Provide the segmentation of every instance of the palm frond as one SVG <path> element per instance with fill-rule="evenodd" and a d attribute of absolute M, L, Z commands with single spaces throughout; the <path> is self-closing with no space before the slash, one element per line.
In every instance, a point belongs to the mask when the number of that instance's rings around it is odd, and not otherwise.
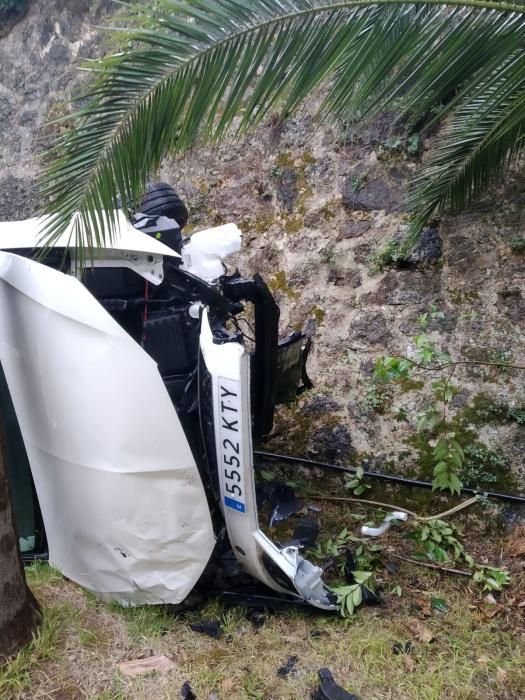
<path fill-rule="evenodd" d="M 319 115 L 334 118 L 370 115 L 395 101 L 403 118 L 414 118 L 436 107 L 439 119 L 452 111 L 453 117 L 444 144 L 431 166 L 433 175 L 410 201 L 415 231 L 424 214 L 472 199 L 523 143 L 522 123 L 512 109 L 523 94 L 523 85 L 510 67 L 524 52 L 525 8 L 521 5 L 487 1 L 456 0 L 447 4 L 439 0 L 411 4 L 400 0 L 249 0 L 161 0 L 127 7 L 130 28 L 120 31 L 122 44 L 132 47 L 100 60 L 90 67 L 95 79 L 78 110 L 68 117 L 75 126 L 57 138 L 42 178 L 42 190 L 51 213 L 44 237 L 49 243 L 57 238 L 74 218 L 74 243 L 91 251 L 113 230 L 118 197 L 123 202 L 138 201 L 149 174 L 158 168 L 166 152 L 182 152 L 200 139 L 220 139 L 232 126 L 238 114 L 237 135 L 255 127 L 271 110 L 292 111 L 322 83 L 328 81 L 328 94 Z M 511 83 L 492 88 L 493 78 L 504 67 L 509 80 L 520 83 L 511 95 Z M 484 119 L 471 116 L 475 105 L 484 113 L 493 103 L 497 107 Z M 477 127 L 457 144 L 454 139 L 464 132 L 470 118 Z M 483 176 L 472 174 L 477 164 L 483 164 Z M 453 162 L 449 169 L 445 159 L 450 157 Z M 497 155 L 507 148 L 505 157 Z"/>
<path fill-rule="evenodd" d="M 412 244 L 429 217 L 446 209 L 458 214 L 469 204 L 477 200 L 491 183 L 496 182 L 525 146 L 525 52 L 514 56 L 496 73 L 484 80 L 473 95 L 469 95 L 455 112 L 443 131 L 443 137 L 434 154 L 421 173 L 412 184 L 408 205 L 415 216 L 411 225 L 407 245 Z"/>

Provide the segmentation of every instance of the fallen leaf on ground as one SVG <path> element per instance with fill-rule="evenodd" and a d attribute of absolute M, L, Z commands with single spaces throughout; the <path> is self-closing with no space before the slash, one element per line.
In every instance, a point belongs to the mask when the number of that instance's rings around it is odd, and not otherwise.
<path fill-rule="evenodd" d="M 226 678 L 221 681 L 221 690 L 224 692 L 228 692 L 232 690 L 233 690 L 235 684 L 232 678 Z"/>
<path fill-rule="evenodd" d="M 415 671 L 416 665 L 416 663 L 414 659 L 407 655 L 403 655 L 403 664 L 405 668 L 406 671 L 411 673 Z"/>
<path fill-rule="evenodd" d="M 430 629 L 423 624 L 422 622 L 415 618 L 412 618 L 407 621 L 406 625 L 410 631 L 411 631 L 415 638 L 422 642 L 429 643 L 434 640 L 434 636 Z"/>
<path fill-rule="evenodd" d="M 162 672 L 166 672 L 175 668 L 175 664 L 167 657 L 163 655 L 158 656 L 153 656 L 145 658 L 128 661 L 119 664 L 118 668 L 124 675 L 131 676 L 136 676 L 157 671 Z"/>
<path fill-rule="evenodd" d="M 491 605 L 487 608 L 480 611 L 481 617 L 484 621 L 488 621 L 492 619 L 497 615 L 505 609 L 502 605 L 497 604 L 495 605 Z"/>
<path fill-rule="evenodd" d="M 502 668 L 501 667 L 497 667 L 496 674 L 496 676 L 499 682 L 504 683 L 505 683 L 509 682 L 510 678 L 509 674 Z"/>
<path fill-rule="evenodd" d="M 419 609 L 422 614 L 426 617 L 432 616 L 431 604 L 431 600 L 423 598 L 418 598 L 415 602 Z"/>
<path fill-rule="evenodd" d="M 515 530 L 511 537 L 509 539 L 505 548 L 507 554 L 512 557 L 525 556 L 525 526 L 518 526 Z"/>

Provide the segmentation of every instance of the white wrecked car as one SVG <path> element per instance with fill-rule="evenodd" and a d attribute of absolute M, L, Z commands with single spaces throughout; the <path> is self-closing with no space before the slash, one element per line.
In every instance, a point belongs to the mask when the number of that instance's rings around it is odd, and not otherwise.
<path fill-rule="evenodd" d="M 263 279 L 225 274 L 224 258 L 240 249 L 240 232 L 234 223 L 199 232 L 183 242 L 178 224 L 155 204 L 153 187 L 146 203 L 130 223 L 120 211 L 118 229 L 104 248 L 96 248 L 94 262 L 71 245 L 65 253 L 70 230 L 39 260 L 42 219 L 0 223 L 0 358 L 17 422 L 10 436 L 20 430 L 47 538 L 50 563 L 74 581 L 104 599 L 131 605 L 182 602 L 194 587 L 216 551 L 231 548 L 242 569 L 275 591 L 290 594 L 321 609 L 336 609 L 336 597 L 322 581 L 322 571 L 301 556 L 296 546 L 277 547 L 259 528 L 254 481 L 252 439 L 270 433 L 277 396 L 296 391 L 304 371 L 304 338 L 297 333 L 283 344 L 278 344 L 278 309 Z M 254 324 L 240 323 L 246 304 L 252 304 Z"/>

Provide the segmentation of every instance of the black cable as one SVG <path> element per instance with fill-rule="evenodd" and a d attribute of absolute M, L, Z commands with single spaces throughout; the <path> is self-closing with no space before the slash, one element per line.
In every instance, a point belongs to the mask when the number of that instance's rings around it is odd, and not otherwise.
<path fill-rule="evenodd" d="M 254 450 L 254 456 L 292 463 L 297 463 L 318 468 L 352 474 L 356 474 L 356 469 L 318 461 L 305 458 L 262 451 L 258 450 Z M 390 475 L 379 472 L 363 471 L 367 477 L 423 488 L 433 489 L 433 484 L 430 482 L 394 475 Z M 463 487 L 461 492 L 465 493 L 478 494 L 491 498 L 518 503 L 525 503 L 525 496 L 480 490 L 476 490 L 468 487 Z"/>
<path fill-rule="evenodd" d="M 245 322 L 253 332 L 253 336 L 255 333 L 250 325 L 245 318 L 232 316 L 231 315 L 230 319 L 234 325 L 237 331 L 246 339 L 255 344 L 255 338 L 247 335 L 240 327 L 238 321 L 241 320 Z"/>

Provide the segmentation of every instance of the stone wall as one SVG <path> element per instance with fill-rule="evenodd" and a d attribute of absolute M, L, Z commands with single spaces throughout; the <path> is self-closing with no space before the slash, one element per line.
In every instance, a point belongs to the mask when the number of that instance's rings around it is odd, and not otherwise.
<path fill-rule="evenodd" d="M 428 441 L 416 433 L 416 415 L 430 404 L 428 372 L 388 389 L 374 383 L 372 373 L 378 356 L 411 353 L 415 335 L 432 333 L 438 345 L 455 357 L 525 365 L 524 256 L 521 246 L 525 230 L 522 207 L 525 178 L 514 173 L 474 211 L 426 230 L 418 246 L 406 260 L 396 261 L 391 241 L 402 238 L 406 225 L 402 207 L 408 180 L 417 168 L 419 157 L 413 159 L 397 146 L 399 139 L 387 118 L 351 134 L 314 123 L 314 101 L 281 128 L 267 124 L 242 142 L 200 149 L 180 161 L 166 163 L 163 173 L 184 195 L 192 209 L 191 224 L 195 229 L 232 220 L 240 225 L 244 233 L 241 269 L 264 274 L 280 303 L 282 333 L 302 328 L 315 341 L 308 368 L 316 386 L 294 406 L 280 409 L 272 448 L 429 477 L 432 469 Z M 468 468 L 499 472 L 493 486 L 517 488 L 523 469 L 525 440 L 524 415 L 518 412 L 525 406 L 524 374 L 511 370 L 499 371 L 489 366 L 463 366 L 453 376 L 461 390 L 452 403 L 456 434 L 466 443 L 473 443 Z M 423 332 L 420 317 L 427 313 L 427 327 Z M 423 157 L 433 144 L 422 143 Z"/>
<path fill-rule="evenodd" d="M 50 144 L 49 134 L 42 129 L 44 122 L 65 112 L 59 105 L 81 82 L 80 60 L 94 56 L 103 42 L 92 25 L 102 23 L 110 1 L 72 0 L 33 0 L 27 12 L 0 40 L 0 194 L 0 220 L 22 218 L 32 215 L 38 206 L 35 180 L 38 169 L 38 154 L 44 153 Z"/>
<path fill-rule="evenodd" d="M 294 405 L 280 408 L 271 448 L 427 477 L 432 473 L 428 443 L 416 431 L 416 415 L 429 404 L 429 390 L 422 374 L 389 389 L 374 384 L 372 373 L 377 356 L 410 353 L 416 335 L 422 332 L 418 319 L 427 312 L 428 332 L 453 356 L 494 362 L 509 360 L 525 366 L 525 252 L 524 177 L 514 172 L 474 211 L 426 230 L 420 243 L 407 260 L 396 261 L 392 241 L 402 237 L 405 225 L 402 207 L 408 181 L 433 144 L 427 140 L 410 156 L 389 115 L 356 131 L 316 125 L 313 116 L 318 100 L 314 98 L 284 126 L 271 119 L 248 138 L 216 147 L 196 149 L 185 157 L 166 161 L 162 174 L 184 197 L 191 210 L 189 231 L 234 220 L 243 230 L 243 250 L 237 263 L 245 273 L 260 272 L 268 281 L 281 306 L 281 332 L 302 329 L 314 340 L 308 369 L 316 387 Z M 33 214 L 36 203 L 33 185 L 37 169 L 36 152 L 46 147 L 39 130 L 46 115 L 78 80 L 73 61 L 98 49 L 91 22 L 106 6 L 90 9 L 91 2 L 65 2 L 35 3 L 28 14 L 0 44 L 0 122 L 4 139 L 0 155 L 0 218 L 21 218 Z M 525 404 L 524 375 L 510 369 L 502 373 L 489 366 L 464 365 L 453 376 L 461 390 L 453 402 L 454 429 L 464 442 L 473 443 L 469 464 L 471 484 L 476 482 L 475 469 L 498 472 L 496 481 L 486 480 L 485 486 L 516 489 L 523 474 Z"/>

